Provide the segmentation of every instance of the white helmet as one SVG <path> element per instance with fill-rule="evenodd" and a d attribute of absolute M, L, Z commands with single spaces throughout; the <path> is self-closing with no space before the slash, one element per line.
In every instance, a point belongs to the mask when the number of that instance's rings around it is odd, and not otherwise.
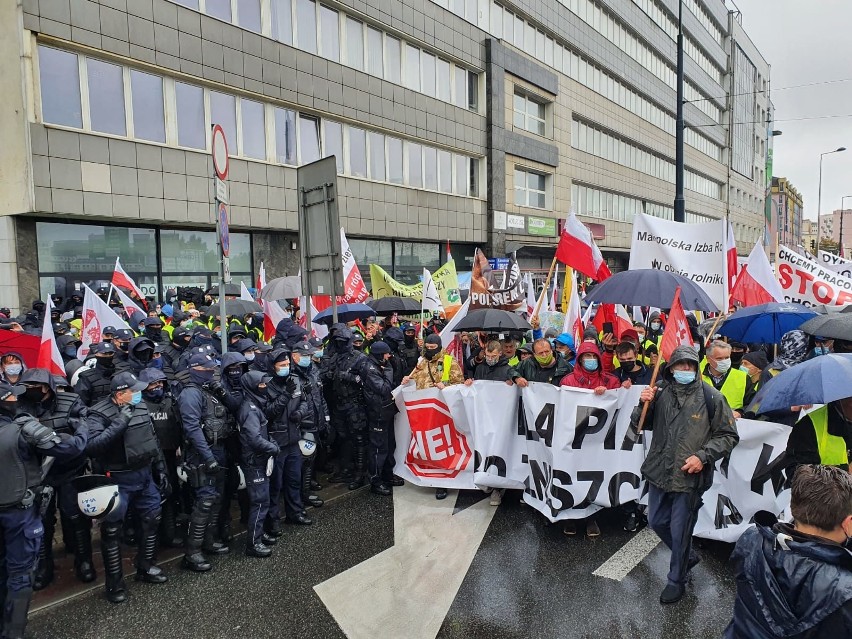
<path fill-rule="evenodd" d="M 238 490 L 246 490 L 246 480 L 242 469 L 238 464 L 237 469 L 238 469 L 239 481 Z"/>
<path fill-rule="evenodd" d="M 92 518 L 99 518 L 107 515 L 117 508 L 121 502 L 118 486 L 112 478 L 102 475 L 86 475 L 72 480 L 74 487 L 78 490 L 77 501 L 78 507 L 83 514 Z"/>
<path fill-rule="evenodd" d="M 176 473 L 178 480 L 182 483 L 188 483 L 188 477 L 185 464 L 181 464 L 176 467 Z"/>
<path fill-rule="evenodd" d="M 302 434 L 302 438 L 299 440 L 298 445 L 303 456 L 309 457 L 316 453 L 317 445 L 313 433 L 306 432 Z"/>

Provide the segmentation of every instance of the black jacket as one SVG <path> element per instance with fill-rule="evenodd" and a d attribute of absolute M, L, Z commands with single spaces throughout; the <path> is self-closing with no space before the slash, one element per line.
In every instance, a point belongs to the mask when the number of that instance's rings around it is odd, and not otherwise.
<path fill-rule="evenodd" d="M 296 382 L 291 371 L 290 377 L 274 377 L 267 385 L 267 400 L 263 408 L 265 415 L 268 420 L 268 431 L 272 439 L 281 447 L 297 443 L 301 436 L 301 430 L 300 425 L 301 415 L 298 411 L 303 401 L 301 386 Z"/>
<path fill-rule="evenodd" d="M 498 361 L 494 366 L 490 366 L 484 361 L 478 364 L 473 371 L 473 380 L 505 381 L 511 380 L 514 370 L 508 363 L 508 358 L 501 355 Z"/>
<path fill-rule="evenodd" d="M 392 395 L 393 387 L 393 369 L 390 362 L 381 365 L 376 362 L 373 357 L 368 357 L 359 363 L 358 373 L 361 378 L 367 414 L 371 422 L 391 417 L 395 411 L 395 405 Z"/>
<path fill-rule="evenodd" d="M 725 632 L 724 639 L 813 639 L 849 637 L 852 632 L 852 553 L 841 545 L 796 531 L 791 525 L 778 523 L 771 527 L 758 525 L 745 531 L 737 543 L 731 559 L 735 567 L 737 590 L 733 618 Z"/>
<path fill-rule="evenodd" d="M 258 389 L 258 385 L 265 374 L 255 371 L 247 373 L 242 377 L 241 382 L 244 391 L 243 400 L 238 411 L 238 421 L 240 425 L 240 437 L 242 463 L 251 467 L 265 467 L 270 456 L 278 455 L 279 447 L 271 440 L 267 427 L 267 419 L 264 413 L 264 409 L 266 401 L 262 392 Z"/>
<path fill-rule="evenodd" d="M 649 385 L 652 375 L 652 370 L 643 363 L 637 360 L 637 364 L 640 366 L 640 370 L 634 372 L 628 371 L 622 366 L 615 368 L 611 373 L 618 378 L 621 383 L 630 380 L 632 384 L 643 385 Z"/>
<path fill-rule="evenodd" d="M 320 380 L 319 372 L 313 362 L 310 367 L 304 368 L 297 365 L 291 366 L 291 376 L 302 394 L 302 401 L 293 416 L 299 423 L 302 431 L 315 432 L 324 431 L 329 413 L 323 391 L 323 384 Z"/>

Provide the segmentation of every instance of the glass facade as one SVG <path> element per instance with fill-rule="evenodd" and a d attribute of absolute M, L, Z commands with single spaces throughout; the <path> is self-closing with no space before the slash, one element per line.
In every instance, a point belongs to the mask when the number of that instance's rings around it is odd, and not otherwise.
<path fill-rule="evenodd" d="M 738 173 L 752 179 L 754 167 L 755 104 L 756 100 L 755 93 L 756 68 L 739 46 L 735 46 L 733 65 L 734 83 L 733 106 L 733 131 L 731 168 Z"/>
<path fill-rule="evenodd" d="M 356 238 L 348 237 L 349 244 L 368 290 L 371 290 L 371 285 L 369 265 L 375 263 L 401 283 L 412 284 L 418 283 L 421 279 L 423 268 L 433 271 L 440 267 L 446 260 L 446 244 L 435 242 L 418 242 Z M 453 244 L 451 248 L 458 272 L 470 271 L 476 246 L 474 245 Z"/>
<path fill-rule="evenodd" d="M 161 298 L 161 292 L 176 286 L 198 286 L 206 289 L 219 278 L 215 232 L 194 230 L 158 229 L 147 227 L 112 226 L 53 222 L 36 222 L 38 266 L 42 299 L 53 292 L 66 297 L 85 284 L 93 288 L 110 284 L 116 257 L 120 257 L 122 266 L 149 297 Z M 250 234 L 232 232 L 230 253 L 232 277 L 235 282 L 244 281 L 249 287 L 253 281 Z"/>

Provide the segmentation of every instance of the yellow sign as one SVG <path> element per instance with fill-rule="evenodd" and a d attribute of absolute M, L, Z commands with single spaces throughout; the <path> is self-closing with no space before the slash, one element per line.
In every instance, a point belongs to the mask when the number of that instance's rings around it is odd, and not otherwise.
<path fill-rule="evenodd" d="M 418 300 L 422 299 L 423 284 L 406 285 L 397 281 L 388 273 L 378 265 L 370 264 L 370 270 L 372 297 L 378 299 L 391 296 L 410 297 Z M 452 315 L 461 304 L 457 273 L 453 259 L 432 273 L 434 283 L 448 317 Z"/>

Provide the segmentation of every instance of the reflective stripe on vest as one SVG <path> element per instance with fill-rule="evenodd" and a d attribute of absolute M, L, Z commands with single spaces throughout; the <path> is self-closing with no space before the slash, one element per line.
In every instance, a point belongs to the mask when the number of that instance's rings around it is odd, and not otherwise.
<path fill-rule="evenodd" d="M 848 458 L 845 440 L 843 437 L 832 435 L 828 432 L 828 407 L 826 406 L 811 412 L 808 416 L 813 424 L 821 463 L 824 465 L 839 466 L 848 464 Z"/>
<path fill-rule="evenodd" d="M 748 377 L 746 373 L 737 369 L 731 369 L 728 374 L 720 390 L 732 410 L 740 410 L 743 406 Z M 706 382 L 715 388 L 713 381 L 709 374 L 705 373 L 703 377 Z"/>
<path fill-rule="evenodd" d="M 441 383 L 447 383 L 450 379 L 451 368 L 453 360 L 452 356 L 446 353 L 443 359 L 443 367 L 441 379 Z"/>

